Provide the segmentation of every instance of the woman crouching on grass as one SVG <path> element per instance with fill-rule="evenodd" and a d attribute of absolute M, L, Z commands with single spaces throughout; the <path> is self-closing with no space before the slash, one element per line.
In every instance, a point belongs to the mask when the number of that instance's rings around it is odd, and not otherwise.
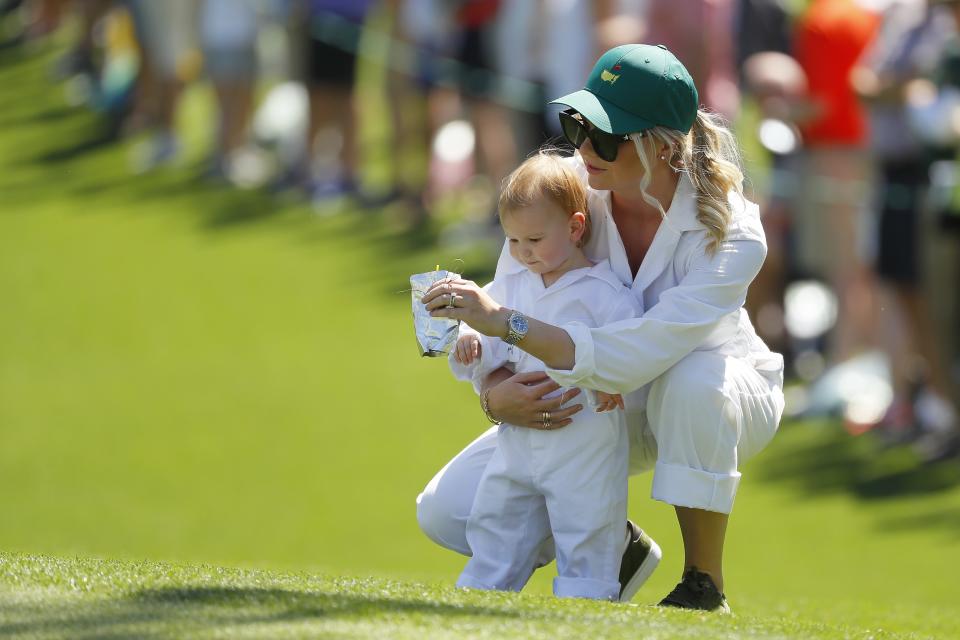
<path fill-rule="evenodd" d="M 769 443 L 777 429 L 783 409 L 783 360 L 759 340 L 743 307 L 748 287 L 765 259 L 766 247 L 757 206 L 744 199 L 736 140 L 712 115 L 698 109 L 698 94 L 688 71 L 665 47 L 633 44 L 614 48 L 599 58 L 584 89 L 553 101 L 569 108 L 560 115 L 565 137 L 579 150 L 569 161 L 588 188 L 594 231 L 584 253 L 593 261 L 608 259 L 615 273 L 637 295 L 645 314 L 593 329 L 574 323 L 556 327 L 497 304 L 472 281 L 448 280 L 437 283 L 422 299 L 433 315 L 460 319 L 484 335 L 507 339 L 546 364 L 545 374 L 494 371 L 481 388 L 481 403 L 490 418 L 534 429 L 563 428 L 583 406 L 567 402 L 576 392 L 555 399 L 551 394 L 562 385 L 625 394 L 632 474 L 653 468 L 652 497 L 674 506 L 684 543 L 684 568 L 679 584 L 659 604 L 694 609 L 728 611 L 721 564 L 726 530 L 740 478 L 739 466 Z M 420 527 L 437 543 L 469 556 L 465 527 L 482 473 L 496 448 L 497 429 L 486 431 L 437 473 L 417 500 Z M 621 600 L 629 600 L 651 572 L 653 542 L 628 521 L 620 570 Z M 518 268 L 506 247 L 497 266 L 497 274 Z M 548 561 L 553 548 L 550 539 L 541 548 L 541 561 Z"/>

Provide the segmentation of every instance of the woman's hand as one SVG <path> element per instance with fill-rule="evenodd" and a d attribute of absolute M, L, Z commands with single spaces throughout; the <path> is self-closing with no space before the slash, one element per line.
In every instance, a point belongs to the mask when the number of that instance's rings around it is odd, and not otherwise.
<path fill-rule="evenodd" d="M 432 316 L 452 318 L 466 322 L 471 328 L 485 335 L 503 338 L 507 333 L 507 319 L 509 311 L 494 300 L 474 282 L 461 279 L 445 278 L 434 283 L 421 300 Z"/>
<path fill-rule="evenodd" d="M 556 397 L 544 399 L 544 396 L 557 390 L 561 387 L 542 372 L 517 373 L 489 389 L 487 398 L 489 411 L 497 419 L 512 425 L 544 430 L 549 430 L 564 427 L 572 422 L 571 416 L 583 409 L 581 404 L 563 407 L 566 402 L 580 393 L 578 388 Z"/>

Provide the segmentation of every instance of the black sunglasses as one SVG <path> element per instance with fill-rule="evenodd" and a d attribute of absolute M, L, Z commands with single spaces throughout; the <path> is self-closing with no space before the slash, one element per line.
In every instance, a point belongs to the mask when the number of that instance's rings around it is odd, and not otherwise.
<path fill-rule="evenodd" d="M 562 131 L 564 136 L 575 148 L 579 149 L 585 140 L 589 138 L 594 150 L 601 159 L 608 162 L 612 162 L 616 160 L 621 143 L 630 139 L 628 135 L 607 133 L 595 127 L 590 127 L 575 110 L 560 111 L 559 117 Z"/>

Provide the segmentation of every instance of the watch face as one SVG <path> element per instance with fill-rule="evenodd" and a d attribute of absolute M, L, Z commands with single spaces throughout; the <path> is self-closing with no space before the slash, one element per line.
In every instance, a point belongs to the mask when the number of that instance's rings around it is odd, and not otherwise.
<path fill-rule="evenodd" d="M 520 315 L 516 315 L 511 318 L 510 323 L 512 330 L 521 335 L 526 333 L 528 329 L 528 323 L 526 317 Z"/>

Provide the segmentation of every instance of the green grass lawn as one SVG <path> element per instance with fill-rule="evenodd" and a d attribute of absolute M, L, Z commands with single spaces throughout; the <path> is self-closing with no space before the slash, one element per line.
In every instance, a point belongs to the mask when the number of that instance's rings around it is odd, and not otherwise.
<path fill-rule="evenodd" d="M 675 638 L 772 638 L 891 640 L 912 637 L 878 629 L 860 629 L 794 616 L 725 616 L 661 609 L 650 606 L 564 600 L 543 596 L 458 591 L 448 586 L 382 579 L 338 577 L 139 562 L 73 560 L 0 554 L 0 637 L 71 638 L 81 637 L 366 638 L 523 638 L 528 639 Z"/>
<path fill-rule="evenodd" d="M 462 258 L 469 277 L 490 272 L 480 254 L 436 246 L 433 230 L 404 232 L 388 212 L 347 212 L 330 218 L 262 193 L 230 191 L 195 180 L 195 163 L 210 132 L 209 94 L 202 86 L 188 94 L 184 107 L 190 165 L 141 177 L 127 172 L 128 145 L 99 143 L 96 117 L 65 106 L 62 89 L 47 81 L 52 53 L 0 57 L 0 548 L 0 635 L 261 635 L 322 633 L 337 637 L 381 637 L 386 624 L 397 636 L 826 637 L 960 637 L 960 464 L 919 469 L 909 450 L 880 451 L 869 438 L 850 439 L 831 422 L 786 424 L 768 452 L 747 464 L 728 538 L 726 588 L 737 617 L 727 621 L 615 605 L 557 602 L 547 597 L 553 567 L 540 571 L 523 597 L 456 593 L 449 589 L 464 561 L 430 543 L 416 528 L 413 499 L 436 470 L 485 427 L 469 387 L 454 382 L 443 362 L 418 358 L 412 331 L 407 275 Z M 635 600 L 646 605 L 662 597 L 679 578 L 682 548 L 671 508 L 649 500 L 649 476 L 631 482 L 630 514 L 662 544 L 665 562 Z M 30 554 L 150 560 L 139 564 L 45 559 Z M 279 571 L 308 571 L 332 578 L 212 569 L 208 565 Z M 157 565 L 160 560 L 205 567 Z"/>

